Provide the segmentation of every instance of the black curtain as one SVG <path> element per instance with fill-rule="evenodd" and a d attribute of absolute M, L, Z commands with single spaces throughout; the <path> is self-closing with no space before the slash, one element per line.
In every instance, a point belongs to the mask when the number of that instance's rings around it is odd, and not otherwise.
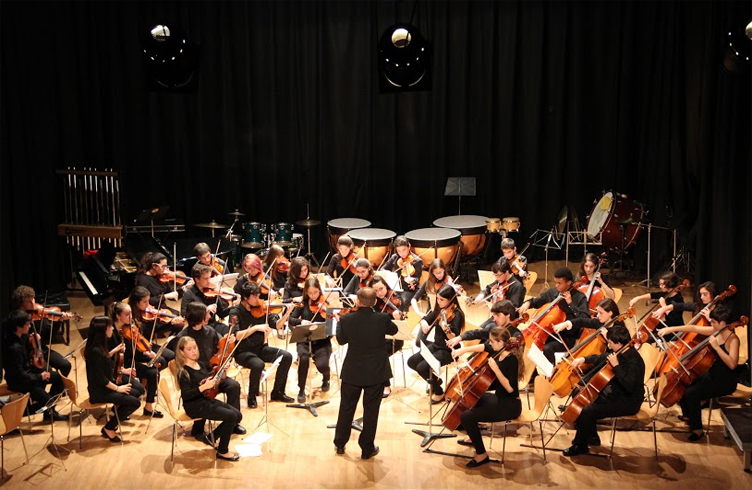
<path fill-rule="evenodd" d="M 128 222 L 142 209 L 164 204 L 195 233 L 194 224 L 214 220 L 228 222 L 227 212 L 236 208 L 248 214 L 246 221 L 293 222 L 305 218 L 307 202 L 313 219 L 360 217 L 399 233 L 430 226 L 435 218 L 457 214 L 457 199 L 443 196 L 447 176 L 475 176 L 478 196 L 462 199 L 462 214 L 521 217 L 521 241 L 537 229 L 550 229 L 564 205 L 576 211 L 582 223 L 604 190 L 612 190 L 645 205 L 652 232 L 652 270 L 658 272 L 671 264 L 671 233 L 658 227 L 678 229 L 679 245 L 688 247 L 696 264 L 697 279 L 739 286 L 742 311 L 749 312 L 750 284 L 750 77 L 721 71 L 725 32 L 752 19 L 750 2 L 452 2 L 332 2 L 197 2 L 5 2 L 1 6 L 2 160 L 2 299 L 5 312 L 11 288 L 25 282 L 39 290 L 64 288 L 68 255 L 55 226 L 62 221 L 61 189 L 53 171 L 70 166 L 118 170 L 122 173 L 123 213 Z M 148 92 L 138 34 L 160 19 L 181 24 L 200 49 L 200 79 L 194 93 Z M 432 91 L 382 95 L 378 93 L 376 43 L 386 26 L 411 19 L 429 40 L 433 49 Z M 629 254 L 644 269 L 647 240 L 645 232 Z M 325 225 L 314 230 L 319 256 L 323 259 Z"/>

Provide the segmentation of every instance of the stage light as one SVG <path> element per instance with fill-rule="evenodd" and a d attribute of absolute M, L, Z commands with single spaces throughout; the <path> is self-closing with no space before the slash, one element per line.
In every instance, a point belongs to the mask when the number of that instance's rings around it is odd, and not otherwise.
<path fill-rule="evenodd" d="M 746 73 L 750 71 L 752 51 L 752 42 L 750 36 L 752 33 L 752 21 L 744 29 L 741 25 L 728 31 L 724 41 L 725 49 L 722 64 L 723 70 L 730 74 Z"/>
<path fill-rule="evenodd" d="M 378 60 L 379 84 L 381 92 L 393 92 L 427 90 L 431 88 L 431 53 L 429 44 L 416 27 L 405 23 L 397 23 L 387 28 L 382 35 L 378 44 Z"/>
<path fill-rule="evenodd" d="M 143 55 L 145 62 L 145 71 L 147 87 L 153 90 L 180 91 L 194 91 L 197 85 L 198 71 L 198 45 L 189 42 L 183 30 L 179 25 L 173 23 L 159 22 L 144 30 L 141 35 L 141 43 Z"/>

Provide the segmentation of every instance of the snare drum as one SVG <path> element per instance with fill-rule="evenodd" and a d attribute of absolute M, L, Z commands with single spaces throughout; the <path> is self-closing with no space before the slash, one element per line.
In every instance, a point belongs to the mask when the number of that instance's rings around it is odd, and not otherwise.
<path fill-rule="evenodd" d="M 274 236 L 274 242 L 279 245 L 283 247 L 288 247 L 292 244 L 293 234 L 293 225 L 289 223 L 277 223 L 271 225 L 271 229 Z"/>
<path fill-rule="evenodd" d="M 460 231 L 447 228 L 423 228 L 408 232 L 405 235 L 410 242 L 412 250 L 420 257 L 424 264 L 429 264 L 436 258 L 442 259 L 447 266 L 453 261 L 458 252 L 460 239 L 462 235 Z"/>
<path fill-rule="evenodd" d="M 241 246 L 244 248 L 257 249 L 263 248 L 265 245 L 265 239 L 266 225 L 258 222 L 248 222 L 242 224 L 243 233 Z"/>
<path fill-rule="evenodd" d="M 501 220 L 498 218 L 487 218 L 486 221 L 486 228 L 488 232 L 497 233 L 501 230 Z"/>
<path fill-rule="evenodd" d="M 304 241 L 303 234 L 295 233 L 293 233 L 292 243 L 290 249 L 296 251 L 303 249 L 304 245 Z"/>
<path fill-rule="evenodd" d="M 482 251 L 485 244 L 486 237 L 485 232 L 487 228 L 486 217 L 475 215 L 456 215 L 447 217 L 440 218 L 434 221 L 433 225 L 438 227 L 455 229 L 461 233 L 461 240 L 463 243 L 463 256 L 472 256 L 477 255 Z"/>
<path fill-rule="evenodd" d="M 375 268 L 381 265 L 389 251 L 393 239 L 397 234 L 391 230 L 375 228 L 362 228 L 353 230 L 346 233 L 352 238 L 354 246 L 353 252 L 359 257 L 368 259 Z"/>
<path fill-rule="evenodd" d="M 371 222 L 364 219 L 354 218 L 339 218 L 328 221 L 327 225 L 330 241 L 331 249 L 336 252 L 337 250 L 337 242 L 340 236 L 351 230 L 365 228 L 371 226 Z"/>
<path fill-rule="evenodd" d="M 515 232 L 519 231 L 520 227 L 520 219 L 517 217 L 504 217 L 502 221 L 502 228 L 509 232 Z"/>
<path fill-rule="evenodd" d="M 587 233 L 590 238 L 612 249 L 621 249 L 622 239 L 622 232 L 619 225 L 624 225 L 623 237 L 624 241 L 624 250 L 630 248 L 636 241 L 642 229 L 640 223 L 645 214 L 643 204 L 629 199 L 624 195 L 608 191 L 595 204 L 588 218 Z"/>

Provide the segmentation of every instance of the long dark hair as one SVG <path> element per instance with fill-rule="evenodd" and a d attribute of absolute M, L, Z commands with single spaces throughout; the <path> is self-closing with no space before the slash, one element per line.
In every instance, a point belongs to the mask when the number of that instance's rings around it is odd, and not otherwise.
<path fill-rule="evenodd" d="M 141 261 L 139 268 L 137 272 L 138 275 L 146 274 L 151 268 L 152 264 L 157 264 L 163 260 L 166 260 L 166 256 L 159 252 L 149 252 L 144 255 Z"/>
<path fill-rule="evenodd" d="M 91 321 L 89 329 L 89 333 L 85 350 L 86 358 L 94 349 L 98 348 L 106 354 L 108 352 L 107 345 L 107 337 L 106 332 L 108 327 L 113 324 L 112 319 L 107 316 L 95 316 Z"/>

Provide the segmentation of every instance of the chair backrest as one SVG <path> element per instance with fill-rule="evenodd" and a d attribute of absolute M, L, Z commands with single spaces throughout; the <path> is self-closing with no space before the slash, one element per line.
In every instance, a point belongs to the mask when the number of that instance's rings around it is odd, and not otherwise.
<path fill-rule="evenodd" d="M 536 418 L 540 417 L 549 402 L 553 392 L 553 385 L 543 376 L 540 375 L 535 378 L 534 385 L 535 405 L 532 411 L 536 414 Z"/>
<path fill-rule="evenodd" d="M 158 388 L 160 397 L 162 402 L 166 407 L 172 418 L 177 418 L 178 412 L 176 406 L 173 402 L 172 393 L 170 390 L 169 383 L 167 379 L 161 376 L 159 383 L 159 387 Z"/>
<path fill-rule="evenodd" d="M 531 290 L 534 285 L 536 282 L 538 277 L 538 273 L 533 271 L 528 271 L 528 276 L 523 280 L 523 284 L 525 287 L 527 294 L 531 294 L 532 296 Z"/>
<path fill-rule="evenodd" d="M 651 378 L 661 354 L 661 351 L 651 344 L 646 343 L 641 345 L 638 351 L 644 362 L 645 367 L 644 384 Z"/>
<path fill-rule="evenodd" d="M 61 374 L 60 375 L 63 382 L 64 388 L 70 400 L 73 405 L 78 406 L 77 399 L 77 388 L 75 382 L 71 379 Z"/>
<path fill-rule="evenodd" d="M 178 368 L 176 364 L 174 359 L 168 362 L 168 369 L 173 378 L 174 382 L 175 380 L 175 385 L 178 386 L 178 380 L 177 382 L 178 372 Z"/>
<path fill-rule="evenodd" d="M 740 341 L 739 351 L 739 355 L 738 364 L 742 365 L 746 363 L 748 359 L 748 337 L 747 328 L 738 328 L 733 331 L 738 337 Z"/>
<path fill-rule="evenodd" d="M 664 391 L 667 385 L 667 378 L 665 375 L 660 377 L 657 381 L 658 385 L 657 391 L 655 395 L 655 403 L 651 406 L 650 411 L 651 417 L 654 417 L 657 413 L 660 407 L 660 402 Z"/>
<path fill-rule="evenodd" d="M 619 288 L 612 288 L 614 292 L 615 295 L 616 296 L 612 299 L 617 303 L 617 305 L 623 294 L 623 290 Z"/>
<path fill-rule="evenodd" d="M 531 360 L 525 358 L 524 362 L 525 362 L 523 379 L 518 382 L 518 385 L 520 389 L 528 386 L 534 372 L 536 368 L 536 364 Z"/>
<path fill-rule="evenodd" d="M 4 405 L 0 410 L 0 416 L 3 426 L 0 430 L 0 435 L 4 435 L 19 427 L 29 400 L 30 394 L 27 393 L 22 396 Z"/>

